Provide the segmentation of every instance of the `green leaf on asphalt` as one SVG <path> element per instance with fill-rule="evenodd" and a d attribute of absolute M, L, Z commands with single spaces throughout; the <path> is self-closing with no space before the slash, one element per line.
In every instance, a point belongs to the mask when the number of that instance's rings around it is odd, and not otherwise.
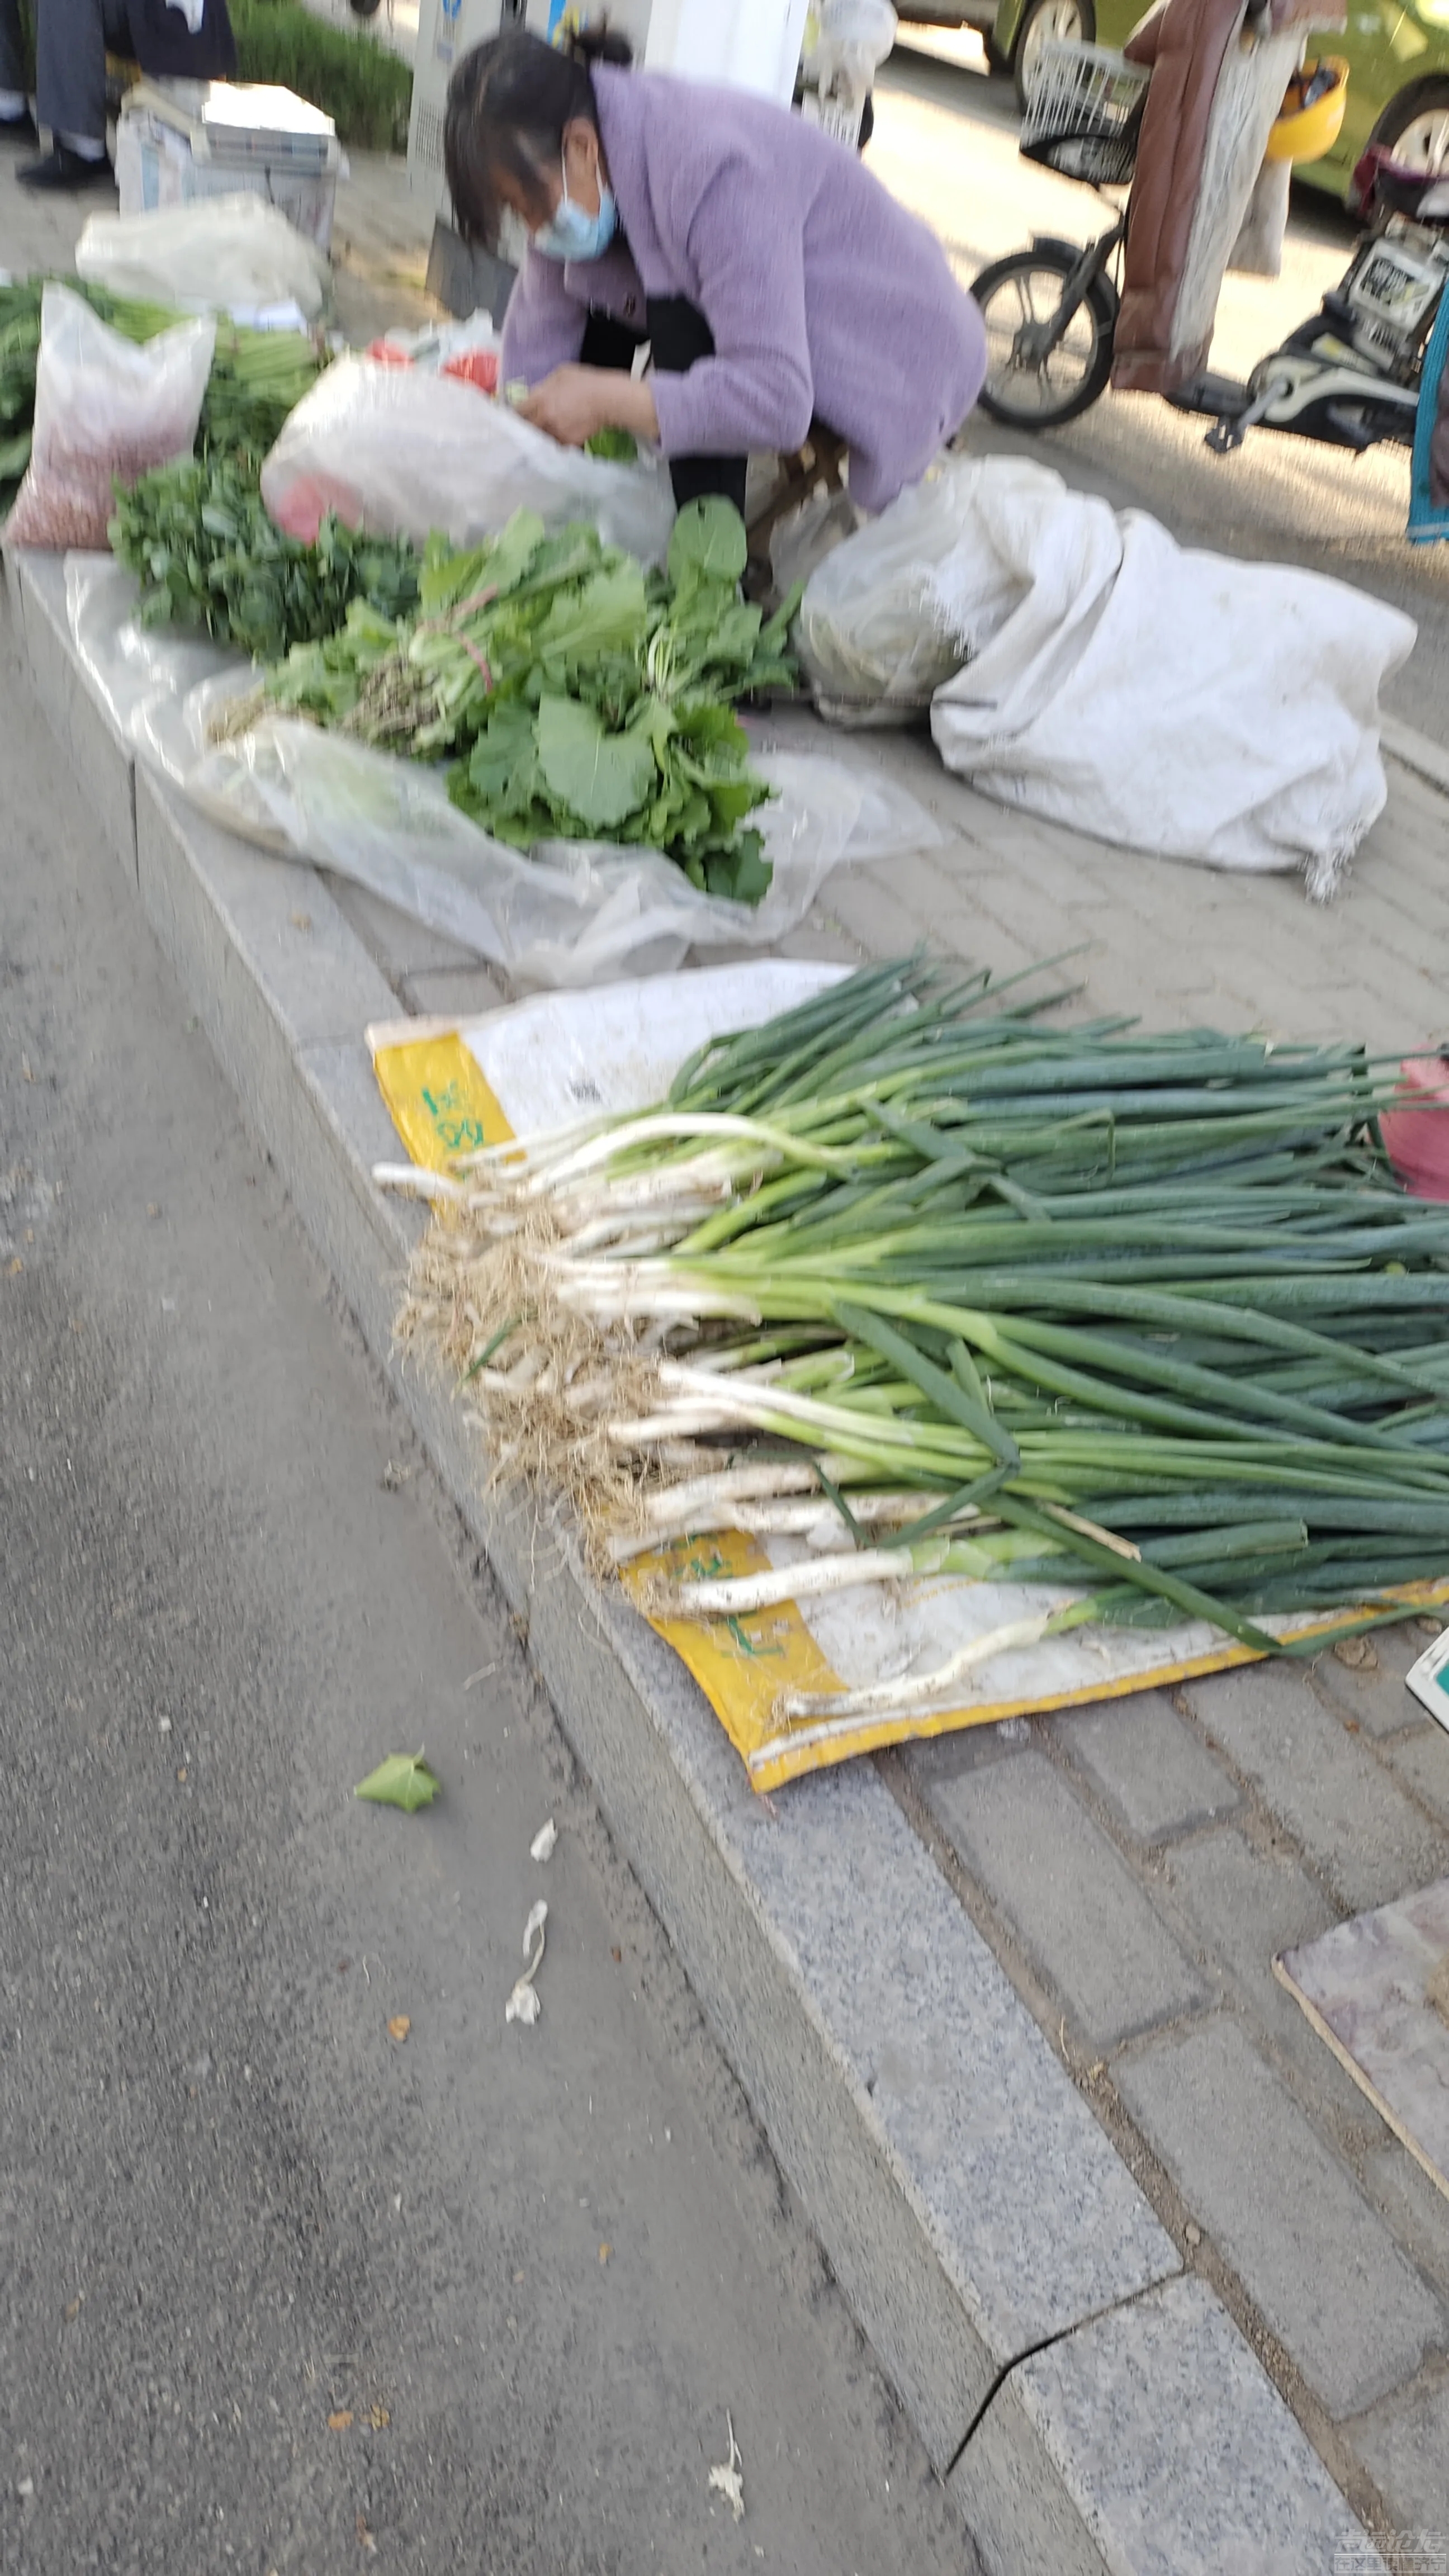
<path fill-rule="evenodd" d="M 431 1804 L 439 1793 L 441 1784 L 420 1753 L 415 1756 L 392 1755 L 386 1758 L 354 1791 L 355 1797 L 373 1802 L 390 1804 L 410 1813 Z"/>

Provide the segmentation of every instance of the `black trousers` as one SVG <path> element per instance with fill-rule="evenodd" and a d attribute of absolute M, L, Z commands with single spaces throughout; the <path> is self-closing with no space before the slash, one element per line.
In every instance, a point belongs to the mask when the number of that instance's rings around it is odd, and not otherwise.
<path fill-rule="evenodd" d="M 640 346 L 650 344 L 654 368 L 661 373 L 685 373 L 699 360 L 714 355 L 714 339 L 704 315 L 685 298 L 649 298 L 645 304 L 645 329 L 639 333 L 607 313 L 591 312 L 587 318 L 579 363 L 603 369 L 628 371 Z M 744 456 L 692 456 L 671 458 L 670 471 L 676 506 L 707 495 L 723 495 L 744 517 L 747 461 Z"/>

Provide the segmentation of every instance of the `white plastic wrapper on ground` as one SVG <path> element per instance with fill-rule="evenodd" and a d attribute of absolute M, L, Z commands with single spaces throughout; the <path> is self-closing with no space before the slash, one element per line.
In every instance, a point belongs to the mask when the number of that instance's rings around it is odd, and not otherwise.
<path fill-rule="evenodd" d="M 293 855 L 349 879 L 501 968 L 521 987 L 585 986 L 618 973 L 653 974 L 678 965 L 690 950 L 771 947 L 802 920 L 833 866 L 874 861 L 939 844 L 940 829 L 907 791 L 818 755 L 758 754 L 756 765 L 778 792 L 758 817 L 775 875 L 762 904 L 751 907 L 704 896 L 660 853 L 601 844 L 551 842 L 530 856 L 496 841 L 451 804 L 442 774 L 295 721 L 268 719 L 237 741 L 208 744 L 208 723 L 226 699 L 252 683 L 251 666 L 166 629 L 144 630 L 134 621 L 135 583 L 107 556 L 74 556 L 68 566 L 68 613 L 77 651 L 123 737 L 212 819 L 264 848 Z"/>

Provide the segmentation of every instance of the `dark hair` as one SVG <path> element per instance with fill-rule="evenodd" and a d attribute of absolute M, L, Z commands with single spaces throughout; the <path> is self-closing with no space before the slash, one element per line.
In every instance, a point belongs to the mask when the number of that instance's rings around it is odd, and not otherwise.
<path fill-rule="evenodd" d="M 464 241 L 494 249 L 504 202 L 499 193 L 499 179 L 510 178 L 544 212 L 542 174 L 562 157 L 564 128 L 579 117 L 598 127 L 591 68 L 598 61 L 629 67 L 633 59 L 629 43 L 603 25 L 573 33 L 557 46 L 529 33 L 514 31 L 486 41 L 469 52 L 456 67 L 448 84 L 444 128 L 444 159 L 457 227 Z"/>

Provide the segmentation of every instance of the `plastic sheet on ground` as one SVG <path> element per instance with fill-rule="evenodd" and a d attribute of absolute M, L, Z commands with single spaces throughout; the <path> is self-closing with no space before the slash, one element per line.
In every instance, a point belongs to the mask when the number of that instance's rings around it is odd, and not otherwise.
<path fill-rule="evenodd" d="M 983 793 L 1109 842 L 1235 871 L 1302 871 L 1311 895 L 1326 898 L 1387 799 L 1379 747 L 1380 687 L 1413 648 L 1413 621 L 1360 589 L 1291 566 L 1246 562 L 1180 547 L 1154 518 L 1069 489 L 1055 472 L 1022 459 L 955 459 L 832 554 L 806 588 L 800 640 L 823 712 L 859 722 L 861 693 L 878 680 L 884 709 L 930 682 L 932 733 L 944 762 Z M 958 667 L 931 675 L 932 654 Z"/>
<path fill-rule="evenodd" d="M 522 987 L 586 985 L 625 969 L 650 974 L 677 965 L 691 949 L 772 946 L 801 921 L 832 868 L 938 844 L 940 829 L 905 790 L 817 755 L 758 754 L 757 766 L 778 792 L 758 817 L 775 874 L 757 908 L 704 896 L 660 853 L 592 843 L 548 843 L 529 856 L 492 838 L 450 803 L 443 775 L 297 721 L 268 718 L 235 741 L 208 744 L 208 724 L 226 699 L 252 683 L 250 665 L 165 629 L 142 630 L 134 620 L 135 583 L 107 556 L 74 556 L 68 567 L 68 611 L 77 651 L 124 738 L 218 823 L 267 849 L 292 854 L 347 878 L 503 969 Z"/>
<path fill-rule="evenodd" d="M 815 1597 L 723 1621 L 650 1620 L 701 1686 L 760 1792 L 872 1749 L 1021 1715 L 1081 1705 L 1251 1662 L 1253 1655 L 1204 1621 L 1153 1631 L 1086 1627 L 993 1657 L 960 1686 L 953 1705 L 922 1714 L 780 1723 L 773 1712 L 781 1691 L 854 1691 L 938 1669 L 961 1647 L 1039 1609 L 1058 1608 L 1080 1595 L 1069 1586 L 1024 1588 L 949 1574 Z M 662 1095 L 679 1063 L 711 1034 L 761 1023 L 840 974 L 840 968 L 771 959 L 530 1000 L 465 1024 L 396 1022 L 367 1032 L 379 1086 L 413 1160 L 441 1171 L 458 1152 L 558 1128 L 592 1112 L 640 1108 Z M 811 1561 L 809 1539 L 751 1536 L 735 1530 L 686 1540 L 629 1564 L 625 1585 L 637 1598 L 659 1573 L 699 1582 Z M 1262 1621 L 1277 1634 L 1331 1628 L 1337 1620 L 1322 1617 Z M 1415 1587 L 1408 1596 L 1424 1602 L 1449 1598 L 1449 1584 Z M 822 1534 L 839 1537 L 822 1498 Z"/>

